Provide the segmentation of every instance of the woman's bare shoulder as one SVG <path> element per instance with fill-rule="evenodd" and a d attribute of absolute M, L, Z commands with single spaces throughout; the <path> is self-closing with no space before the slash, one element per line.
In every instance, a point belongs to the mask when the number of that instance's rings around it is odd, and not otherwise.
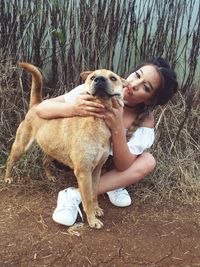
<path fill-rule="evenodd" d="M 153 112 L 150 113 L 146 116 L 145 117 L 141 124 L 142 127 L 154 128 L 155 126 L 155 120 Z"/>

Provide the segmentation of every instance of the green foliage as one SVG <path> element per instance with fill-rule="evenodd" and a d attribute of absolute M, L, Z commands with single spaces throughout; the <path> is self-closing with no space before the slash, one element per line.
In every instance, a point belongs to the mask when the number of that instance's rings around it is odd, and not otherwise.
<path fill-rule="evenodd" d="M 57 30 L 53 30 L 52 32 L 52 36 L 58 39 L 61 45 L 63 45 L 65 42 L 65 37 L 62 31 Z"/>
<path fill-rule="evenodd" d="M 50 3 L 54 6 L 59 7 L 60 3 L 59 4 L 59 0 L 50 0 Z"/>
<path fill-rule="evenodd" d="M 4 155 L 0 155 L 0 166 L 4 166 L 6 161 L 5 157 L 2 156 Z"/>

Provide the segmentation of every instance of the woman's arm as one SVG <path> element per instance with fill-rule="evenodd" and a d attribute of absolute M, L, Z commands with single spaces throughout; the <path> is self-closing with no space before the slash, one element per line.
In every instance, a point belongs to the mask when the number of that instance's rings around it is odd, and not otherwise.
<path fill-rule="evenodd" d="M 50 99 L 45 100 L 39 104 L 36 108 L 36 111 L 37 115 L 44 119 L 52 119 L 69 117 L 78 116 L 95 116 L 100 118 L 104 118 L 103 111 L 104 113 L 105 109 L 103 105 L 99 103 L 94 102 L 95 98 L 95 97 L 92 96 L 85 93 L 79 93 L 81 94 L 77 95 L 76 100 L 73 102 L 68 101 L 68 103 L 65 102 L 65 95 L 62 95 L 58 97 Z"/>
<path fill-rule="evenodd" d="M 123 171 L 129 168 L 138 156 L 130 152 L 129 147 L 127 143 L 126 136 L 124 128 L 123 119 L 123 109 L 115 102 L 112 104 L 116 107 L 114 108 L 113 108 L 112 112 L 108 112 L 107 111 L 105 120 L 107 124 L 111 130 L 112 135 L 113 153 L 113 159 L 117 170 L 122 171 Z M 150 116 L 146 117 L 142 124 L 142 127 L 154 128 L 154 119 L 152 113 Z"/>
<path fill-rule="evenodd" d="M 61 95 L 61 96 L 54 98 L 45 100 L 39 104 L 36 108 L 36 112 L 38 116 L 44 119 L 53 119 L 58 118 L 69 117 L 74 116 L 74 109 L 73 105 L 66 104 L 64 99 L 64 95 Z"/>
<path fill-rule="evenodd" d="M 121 130 L 112 132 L 112 136 L 113 152 L 113 159 L 117 170 L 122 171 L 123 171 L 129 168 L 135 160 L 137 157 L 138 156 L 131 153 L 127 144 L 126 137 L 124 130 L 125 129 L 119 129 Z"/>
<path fill-rule="evenodd" d="M 123 120 L 123 108 L 121 108 L 117 101 L 113 96 L 112 101 L 113 108 L 111 111 L 107 111 L 105 114 L 105 121 L 109 128 L 110 128 L 112 136 L 112 144 L 113 158 L 115 165 L 116 169 L 120 171 L 123 171 L 129 168 L 135 160 L 137 156 L 131 153 L 129 150 L 127 143 L 126 137 Z"/>

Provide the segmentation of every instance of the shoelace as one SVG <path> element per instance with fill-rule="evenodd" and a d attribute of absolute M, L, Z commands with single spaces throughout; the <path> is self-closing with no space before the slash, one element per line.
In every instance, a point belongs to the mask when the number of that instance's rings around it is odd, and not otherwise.
<path fill-rule="evenodd" d="M 78 204 L 77 203 L 76 201 L 75 203 L 74 203 L 77 209 L 80 216 L 83 222 L 83 216 Z"/>
<path fill-rule="evenodd" d="M 78 204 L 76 199 L 73 199 L 72 202 L 71 210 L 73 210 L 75 207 L 77 209 L 80 216 L 82 220 L 82 222 L 83 220 L 84 222 L 82 213 L 79 207 L 79 204 Z M 64 207 L 66 206 L 64 205 L 63 205 Z M 68 206 L 67 206 L 68 208 L 70 207 Z"/>

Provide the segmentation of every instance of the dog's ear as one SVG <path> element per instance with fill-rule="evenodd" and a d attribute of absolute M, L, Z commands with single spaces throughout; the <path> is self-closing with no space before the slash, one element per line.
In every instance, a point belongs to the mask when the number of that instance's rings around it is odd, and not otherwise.
<path fill-rule="evenodd" d="M 89 74 L 90 74 L 94 71 L 84 71 L 86 72 L 81 72 L 80 77 L 81 75 L 81 78 L 85 81 Z"/>
<path fill-rule="evenodd" d="M 123 78 L 121 78 L 122 83 L 123 87 L 124 87 L 128 86 L 129 82 Z"/>

